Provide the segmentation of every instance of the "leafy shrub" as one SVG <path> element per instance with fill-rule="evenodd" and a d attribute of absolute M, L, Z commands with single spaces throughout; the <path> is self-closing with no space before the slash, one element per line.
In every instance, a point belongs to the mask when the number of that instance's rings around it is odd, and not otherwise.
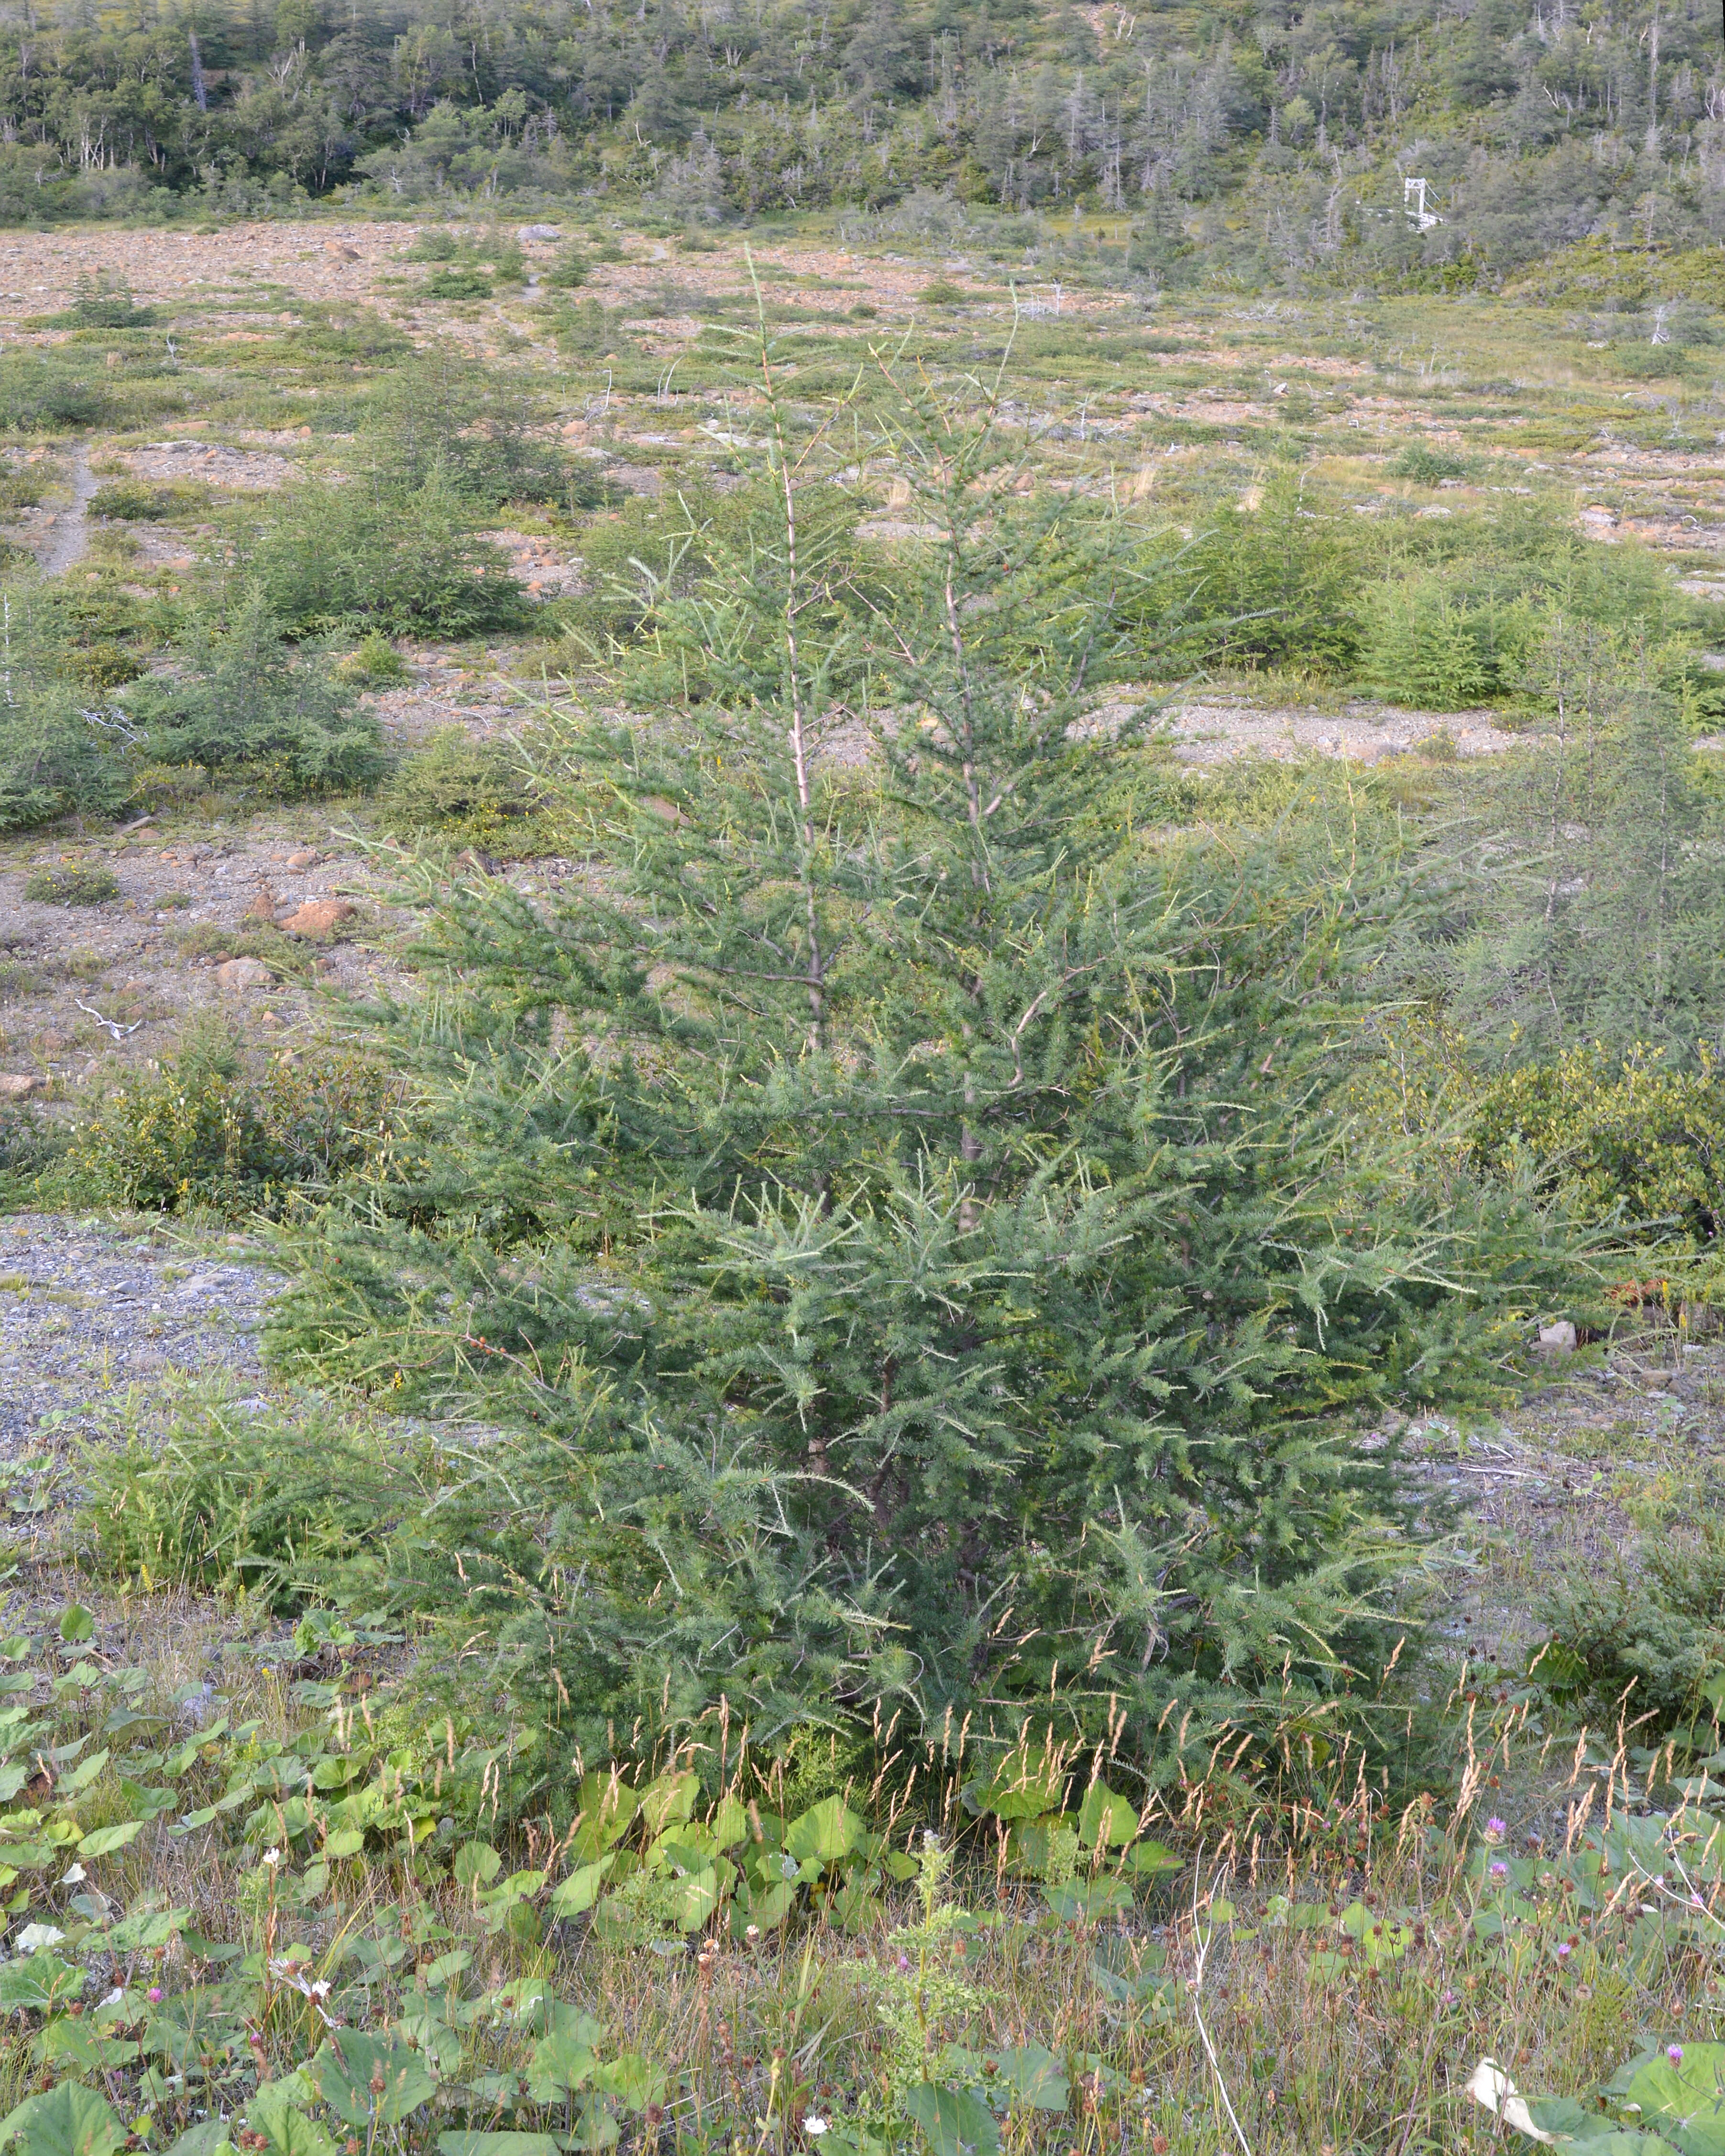
<path fill-rule="evenodd" d="M 74 1135 L 69 1164 L 82 1184 L 105 1201 L 134 1209 L 174 1212 L 197 1206 L 232 1215 L 281 1213 L 296 1188 L 326 1184 L 377 1158 L 388 1142 L 400 1099 L 400 1086 L 374 1063 L 352 1051 L 325 1053 L 306 1065 L 279 1055 L 256 1072 L 232 1035 L 213 1028 L 192 1033 L 172 1064 L 157 1074 L 132 1072 Z"/>
<path fill-rule="evenodd" d="M 357 648 L 337 661 L 334 670 L 338 679 L 367 685 L 388 682 L 398 682 L 408 678 L 408 667 L 388 639 L 377 631 L 368 632 Z"/>
<path fill-rule="evenodd" d="M 492 298 L 495 288 L 490 275 L 477 266 L 470 268 L 453 267 L 437 271 L 426 280 L 422 289 L 428 297 L 449 300 L 475 300 Z"/>
<path fill-rule="evenodd" d="M 402 761 L 381 795 L 380 808 L 393 825 L 408 832 L 456 829 L 482 843 L 495 834 L 500 826 L 528 815 L 535 803 L 526 774 L 506 749 L 497 744 L 475 740 L 458 725 L 439 729 L 420 750 Z"/>
<path fill-rule="evenodd" d="M 412 262 L 448 263 L 454 259 L 458 250 L 454 236 L 444 230 L 431 228 L 418 233 L 402 259 Z"/>
<path fill-rule="evenodd" d="M 29 434 L 65 433 L 99 424 L 108 410 L 108 393 L 105 384 L 46 355 L 12 352 L 0 357 L 0 429 Z"/>
<path fill-rule="evenodd" d="M 257 771 L 276 792 L 292 796 L 352 788 L 372 784 L 384 767 L 380 731 L 376 715 L 358 710 L 319 660 L 291 653 L 259 584 L 245 587 L 228 619 L 194 619 L 183 644 L 193 670 L 180 681 L 151 680 L 131 695 L 126 707 L 144 730 L 151 758 L 167 765 L 197 764 L 211 774 L 238 767 Z"/>
<path fill-rule="evenodd" d="M 420 488 L 402 495 L 360 481 L 340 486 L 304 481 L 285 495 L 250 549 L 249 567 L 278 617 L 293 629 L 325 631 L 352 625 L 389 635 L 465 637 L 519 627 L 527 617 L 526 598 L 501 551 L 474 532 L 471 506 L 439 469 Z"/>
<path fill-rule="evenodd" d="M 110 480 L 96 490 L 89 504 L 89 513 L 99 517 L 135 521 L 159 520 L 174 514 L 177 506 L 170 490 L 136 479 Z"/>
<path fill-rule="evenodd" d="M 116 878 L 105 865 L 86 862 L 64 866 L 41 867 L 33 870 L 25 880 L 25 897 L 37 901 L 69 906 L 97 905 L 118 896 L 120 887 Z"/>
<path fill-rule="evenodd" d="M 1634 1229 L 1675 1235 L 1694 1250 L 1716 1243 L 1725 1226 L 1725 1075 L 1704 1048 L 1697 1068 L 1674 1068 L 1666 1053 L 1656 1048 L 1615 1059 L 1596 1046 L 1580 1046 L 1551 1061 L 1527 1065 L 1496 1079 L 1482 1092 L 1472 1112 L 1470 1133 L 1476 1158 L 1489 1172 L 1507 1175 L 1529 1166 L 1542 1183 L 1563 1193 L 1585 1217 L 1596 1220 L 1620 1219 Z"/>

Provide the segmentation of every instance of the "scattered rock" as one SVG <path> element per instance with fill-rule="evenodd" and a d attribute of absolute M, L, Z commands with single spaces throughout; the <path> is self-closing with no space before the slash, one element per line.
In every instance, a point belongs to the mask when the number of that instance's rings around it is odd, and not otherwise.
<path fill-rule="evenodd" d="M 0 1074 L 0 1100 L 24 1098 L 45 1089 L 46 1082 L 39 1074 Z"/>
<path fill-rule="evenodd" d="M 40 1052 L 50 1055 L 59 1055 L 64 1051 L 68 1045 L 66 1038 L 55 1029 L 47 1029 L 36 1036 L 35 1045 Z"/>
<path fill-rule="evenodd" d="M 327 239 L 323 244 L 325 253 L 335 258 L 349 261 L 358 261 L 361 258 L 357 250 L 343 243 L 334 239 Z"/>
<path fill-rule="evenodd" d="M 284 933 L 318 940 L 326 938 L 354 916 L 356 908 L 346 900 L 307 901 L 279 924 Z"/>
<path fill-rule="evenodd" d="M 1574 1323 L 1567 1319 L 1539 1327 L 1538 1345 L 1541 1353 L 1549 1358 L 1573 1353 L 1577 1346 L 1577 1332 Z"/>
<path fill-rule="evenodd" d="M 527 242 L 538 241 L 554 241 L 561 236 L 561 227 L 547 223 L 533 223 L 521 228 L 518 235 L 521 240 Z"/>
<path fill-rule="evenodd" d="M 323 857 L 315 848 L 297 850 L 288 857 L 285 865 L 290 871 L 303 872 L 317 866 Z"/>
<path fill-rule="evenodd" d="M 249 917 L 273 924 L 277 904 L 275 896 L 267 886 L 261 886 L 246 911 Z"/>
<path fill-rule="evenodd" d="M 217 968 L 217 978 L 224 989 L 237 993 L 249 993 L 266 988 L 271 984 L 272 977 L 267 966 L 254 958 L 241 957 L 228 960 Z"/>

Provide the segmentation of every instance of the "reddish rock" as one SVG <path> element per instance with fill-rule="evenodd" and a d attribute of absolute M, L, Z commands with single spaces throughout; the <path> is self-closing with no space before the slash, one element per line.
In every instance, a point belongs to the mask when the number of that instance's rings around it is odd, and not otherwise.
<path fill-rule="evenodd" d="M 21 1099 L 46 1089 L 46 1081 L 39 1074 L 12 1074 L 0 1073 L 0 1099 Z"/>
<path fill-rule="evenodd" d="M 284 933 L 317 940 L 327 939 L 354 916 L 356 909 L 349 901 L 336 899 L 306 901 L 279 924 Z"/>

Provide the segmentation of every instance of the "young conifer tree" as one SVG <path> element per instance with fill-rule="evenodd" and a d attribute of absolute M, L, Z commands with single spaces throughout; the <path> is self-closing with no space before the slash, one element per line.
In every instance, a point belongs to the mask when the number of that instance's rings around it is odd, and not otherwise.
<path fill-rule="evenodd" d="M 1346 1687 L 1349 1649 L 1377 1645 L 1372 1587 L 1407 1548 L 1386 1458 L 1356 1450 L 1347 1411 L 1389 1393 L 1465 1384 L 1507 1345 L 1517 1290 L 1551 1272 L 1538 1223 L 1348 1115 L 1342 1094 L 1399 868 L 1350 825 L 1241 850 L 1143 831 L 1133 727 L 1095 721 L 1140 538 L 1108 509 L 1040 488 L 982 384 L 947 393 L 890 369 L 872 413 L 874 454 L 910 491 L 898 540 L 870 555 L 830 431 L 789 407 L 764 342 L 756 384 L 762 476 L 703 546 L 713 568 L 687 589 L 665 577 L 634 667 L 674 693 L 626 721 L 560 698 L 544 712 L 540 777 L 585 819 L 582 871 L 551 904 L 421 866 L 426 957 L 449 983 L 434 1004 L 382 1017 L 431 1088 L 431 1140 L 345 1229 L 322 1230 L 282 1338 L 349 1374 L 459 1379 L 525 1428 L 402 1546 L 404 1573 L 481 1616 L 565 1738 L 641 1745 L 726 1707 L 768 1740 L 809 1722 L 866 1733 L 895 1714 L 927 1729 L 1110 1731 L 1153 1772 L 1177 1772 L 1182 1745 Z"/>

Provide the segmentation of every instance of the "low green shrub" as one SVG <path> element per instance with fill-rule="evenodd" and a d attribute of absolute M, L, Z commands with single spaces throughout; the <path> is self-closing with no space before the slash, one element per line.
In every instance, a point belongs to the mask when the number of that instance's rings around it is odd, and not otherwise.
<path fill-rule="evenodd" d="M 381 793 L 380 808 L 393 826 L 408 832 L 456 832 L 483 844 L 503 825 L 528 816 L 536 803 L 529 778 L 502 745 L 475 740 L 459 726 L 439 728 L 421 749 L 403 761 Z"/>
<path fill-rule="evenodd" d="M 453 267 L 436 271 L 424 283 L 423 290 L 427 297 L 449 300 L 472 300 L 492 298 L 495 288 L 490 275 L 476 267 Z"/>
<path fill-rule="evenodd" d="M 305 480 L 283 495 L 248 549 L 248 567 L 280 620 L 295 630 L 321 632 L 357 627 L 385 634 L 460 638 L 519 627 L 528 619 L 526 598 L 503 553 L 474 530 L 473 506 L 437 467 L 422 485 L 403 494 L 359 481 L 340 487 Z"/>
<path fill-rule="evenodd" d="M 81 270 L 74 280 L 73 305 L 56 319 L 69 327 L 115 330 L 151 326 L 157 318 L 155 308 L 135 305 L 128 281 L 118 274 L 105 270 L 93 273 Z"/>
<path fill-rule="evenodd" d="M 109 480 L 98 489 L 89 502 L 89 513 L 101 518 L 135 521 L 156 521 L 174 514 L 176 506 L 170 490 L 134 479 Z"/>
<path fill-rule="evenodd" d="M 30 1183 L 49 1168 L 64 1154 L 67 1142 L 64 1127 L 44 1116 L 29 1105 L 8 1103 L 0 1107 L 0 1205 L 20 1198 Z"/>
<path fill-rule="evenodd" d="M 111 870 L 100 863 L 87 862 L 60 866 L 44 866 L 33 870 L 26 879 L 24 894 L 28 900 L 65 906 L 99 905 L 118 897 L 121 886 Z"/>
<path fill-rule="evenodd" d="M 1391 475 L 1430 487 L 1447 478 L 1461 479 L 1466 475 L 1469 467 L 1466 459 L 1452 454 L 1435 449 L 1420 442 L 1405 446 L 1389 465 Z"/>
<path fill-rule="evenodd" d="M 542 280 L 549 288 L 556 290 L 573 290 L 584 284 L 589 273 L 589 264 L 577 249 L 570 249 L 564 251 L 545 275 Z"/>
<path fill-rule="evenodd" d="M 71 432 L 98 424 L 108 411 L 110 399 L 105 384 L 45 354 L 13 351 L 0 357 L 0 429 L 26 434 L 56 434 Z"/>
<path fill-rule="evenodd" d="M 55 467 L 41 465 L 8 466 L 0 463 L 0 515 L 10 515 L 24 508 L 36 506 L 43 501 L 58 475 Z"/>
<path fill-rule="evenodd" d="M 1676 1068 L 1664 1051 L 1652 1048 L 1616 1058 L 1589 1045 L 1509 1071 L 1485 1087 L 1471 1114 L 1471 1143 L 1479 1165 L 1501 1178 L 1527 1167 L 1543 1187 L 1563 1194 L 1582 1216 L 1597 1221 L 1621 1220 L 1626 1227 L 1698 1251 L 1716 1246 L 1725 1224 L 1725 1070 L 1704 1050 L 1695 1068 Z"/>
<path fill-rule="evenodd" d="M 387 682 L 398 682 L 408 678 L 408 667 L 388 639 L 377 631 L 368 632 L 356 649 L 336 662 L 334 670 L 337 679 L 369 685 Z"/>
<path fill-rule="evenodd" d="M 376 714 L 356 708 L 351 693 L 315 655 L 295 652 L 287 644 L 260 586 L 254 583 L 239 594 L 226 616 L 195 617 L 182 642 L 192 668 L 182 680 L 151 679 L 127 698 L 126 710 L 141 729 L 151 759 L 167 765 L 198 765 L 211 776 L 236 769 L 256 773 L 271 793 L 287 798 L 358 788 L 373 784 L 385 766 Z"/>
<path fill-rule="evenodd" d="M 1374 690 L 1390 702 L 1414 708 L 1450 709 L 1477 705 L 1507 690 L 1519 680 L 1538 631 L 1534 609 L 1527 600 L 1455 598 L 1449 577 L 1435 570 L 1370 589 L 1362 601 L 1363 630 L 1358 671 Z"/>
<path fill-rule="evenodd" d="M 1592 1562 L 1568 1565 L 1543 1598 L 1538 1613 L 1549 1635 L 1532 1671 L 1544 1687 L 1607 1726 L 1626 1707 L 1642 1743 L 1661 1743 L 1671 1733 L 1712 1721 L 1712 1711 L 1725 1697 L 1725 1522 L 1705 1519 L 1685 1535 L 1648 1537 L 1634 1573 L 1623 1562 L 1605 1571 Z M 1707 1687 L 1719 1686 L 1718 1697 L 1710 1699 Z"/>
<path fill-rule="evenodd" d="M 202 1207 L 230 1216 L 283 1212 L 295 1189 L 326 1185 L 375 1160 L 391 1143 L 402 1099 L 399 1086 L 375 1062 L 351 1051 L 329 1051 L 303 1065 L 281 1055 L 256 1069 L 231 1034 L 214 1029 L 193 1033 L 172 1062 L 157 1073 L 131 1073 L 74 1135 L 68 1159 L 82 1187 L 103 1201 L 131 1209 L 172 1212 Z"/>

